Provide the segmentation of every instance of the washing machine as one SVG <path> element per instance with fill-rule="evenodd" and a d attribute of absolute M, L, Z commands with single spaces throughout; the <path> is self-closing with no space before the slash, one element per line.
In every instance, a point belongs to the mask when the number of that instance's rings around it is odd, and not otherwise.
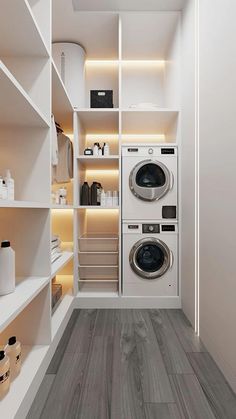
<path fill-rule="evenodd" d="M 122 146 L 122 216 L 124 220 L 140 219 L 152 220 L 177 219 L 178 170 L 178 166 L 177 147 L 167 146 L 157 146 L 153 145 L 128 145 Z"/>
<path fill-rule="evenodd" d="M 157 223 L 156 221 L 148 222 L 146 221 L 142 222 L 138 221 L 127 221 L 123 222 L 123 296 L 178 296 L 178 223 L 163 222 Z"/>

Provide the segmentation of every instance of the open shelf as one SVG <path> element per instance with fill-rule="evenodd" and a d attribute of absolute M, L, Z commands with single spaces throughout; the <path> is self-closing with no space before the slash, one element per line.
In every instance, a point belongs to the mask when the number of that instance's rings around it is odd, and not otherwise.
<path fill-rule="evenodd" d="M 49 56 L 49 53 L 37 23 L 27 0 L 23 0 L 14 2 L 7 0 L 1 0 L 1 6 L 2 12 L 0 16 L 1 37 L 0 42 L 0 56 L 20 56 L 45 57 Z"/>
<path fill-rule="evenodd" d="M 53 263 L 52 262 L 51 273 L 51 278 L 53 278 L 73 257 L 73 252 L 70 252 L 64 251 L 58 259 Z"/>
<path fill-rule="evenodd" d="M 42 363 L 46 356 L 49 349 L 49 345 L 37 345 L 33 346 L 27 345 L 22 345 L 22 368 L 20 373 L 13 382 L 11 382 L 10 390 L 9 391 L 1 402 L 1 411 L 5 416 L 6 418 L 10 418 L 21 417 L 17 414 L 26 395 L 35 379 L 36 376 L 40 369 Z"/>
<path fill-rule="evenodd" d="M 79 156 L 78 158 L 80 162 L 81 166 L 88 170 L 91 169 L 118 169 L 119 165 L 119 156 L 110 155 L 108 156 L 95 156 L 91 155 L 93 156 Z"/>
<path fill-rule="evenodd" d="M 103 282 L 97 282 L 79 281 L 79 291 L 78 295 L 79 299 L 82 296 L 93 297 L 101 297 L 105 296 L 114 297 L 118 296 L 118 281 L 112 282 L 105 281 Z"/>
<path fill-rule="evenodd" d="M 112 90 L 113 94 L 113 104 L 114 108 L 119 108 L 119 61 L 104 61 L 90 60 L 86 60 L 85 67 L 85 106 L 90 107 L 90 90 Z"/>
<path fill-rule="evenodd" d="M 109 133 L 114 134 L 118 133 L 119 127 L 119 114 L 118 109 L 113 108 L 109 109 L 81 109 L 77 111 L 80 119 L 80 123 L 82 124 L 83 128 L 86 133 L 94 134 L 98 134 Z"/>
<path fill-rule="evenodd" d="M 52 324 L 52 337 L 53 339 L 60 328 L 61 324 L 65 321 L 66 315 L 68 312 L 74 300 L 74 296 L 71 294 L 66 294 L 62 299 L 60 303 L 56 309 L 53 313 L 51 318 Z"/>
<path fill-rule="evenodd" d="M 19 314 L 40 292 L 49 282 L 50 278 L 48 277 L 27 277 L 18 279 L 14 293 L 3 296 L 0 297 L 0 310 L 1 314 L 0 321 L 0 334 Z"/>
<path fill-rule="evenodd" d="M 25 201 L 15 201 L 17 200 L 11 201 L 0 199 L 0 207 L 5 208 L 10 208 L 8 207 L 17 208 L 49 208 L 50 204 L 48 203 L 35 202 Z"/>
<path fill-rule="evenodd" d="M 80 205 L 79 204 L 78 209 L 93 210 L 119 210 L 119 206 L 103 207 L 105 206 L 91 206 L 93 205 L 86 206 Z"/>
<path fill-rule="evenodd" d="M 67 209 L 69 210 L 74 208 L 73 205 L 67 205 L 55 204 L 51 204 L 51 209 Z"/>
<path fill-rule="evenodd" d="M 149 137 L 155 138 L 155 142 L 165 143 L 166 142 L 174 143 L 177 142 L 178 132 L 178 122 L 179 112 L 178 110 L 164 109 L 124 109 L 122 113 L 122 141 L 127 142 L 136 141 L 135 136 L 137 133 L 137 138 L 143 137 L 142 141 L 147 140 L 144 142 L 151 142 Z M 145 139 L 145 135 L 147 136 Z"/>
<path fill-rule="evenodd" d="M 52 111 L 54 115 L 56 121 L 59 122 L 64 131 L 69 132 L 69 133 L 73 131 L 73 107 L 71 103 L 63 82 L 53 60 L 52 61 Z"/>
<path fill-rule="evenodd" d="M 40 127 L 47 128 L 50 126 L 47 120 L 36 105 L 35 105 L 31 99 L 5 65 L 0 61 L 0 88 L 1 92 L 0 99 L 0 126 L 23 126 Z M 14 112 L 11 110 L 14 103 Z"/>

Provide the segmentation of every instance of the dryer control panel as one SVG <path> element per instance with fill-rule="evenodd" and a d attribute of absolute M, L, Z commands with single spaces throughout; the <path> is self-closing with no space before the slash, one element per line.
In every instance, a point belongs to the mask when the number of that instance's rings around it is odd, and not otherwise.
<path fill-rule="evenodd" d="M 145 233 L 160 233 L 160 224 L 143 224 L 142 227 L 142 232 Z"/>

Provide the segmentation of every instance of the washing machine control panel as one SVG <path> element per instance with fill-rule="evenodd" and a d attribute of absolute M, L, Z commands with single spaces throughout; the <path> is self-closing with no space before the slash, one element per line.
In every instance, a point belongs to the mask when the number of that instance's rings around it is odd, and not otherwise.
<path fill-rule="evenodd" d="M 142 233 L 160 233 L 160 225 L 158 224 L 143 224 L 142 227 Z"/>

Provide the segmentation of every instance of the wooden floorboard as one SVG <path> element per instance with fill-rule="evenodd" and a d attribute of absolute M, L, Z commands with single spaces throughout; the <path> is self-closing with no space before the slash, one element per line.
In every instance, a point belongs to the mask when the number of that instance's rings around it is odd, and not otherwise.
<path fill-rule="evenodd" d="M 169 375 L 175 399 L 182 416 L 185 418 L 194 419 L 216 419 L 208 403 L 201 387 L 195 375 L 191 374 L 183 375 L 185 374 L 179 374 L 175 375 Z"/>
<path fill-rule="evenodd" d="M 114 337 L 113 352 L 112 388 L 111 407 L 111 419 L 145 419 L 143 395 L 137 350 L 135 336 L 134 326 L 132 323 L 130 315 L 132 313 L 127 311 L 121 317 L 121 324 L 117 323 Z"/>
<path fill-rule="evenodd" d="M 145 406 L 145 419 L 185 419 L 184 417 L 180 415 L 179 409 L 175 403 L 168 404 L 158 403 L 146 403 Z"/>
<path fill-rule="evenodd" d="M 107 419 L 111 418 L 111 400 L 112 378 L 112 365 L 113 343 L 111 337 L 97 336 L 93 338 L 93 344 L 89 354 L 89 357 L 83 383 L 81 396 L 75 418 L 98 419 L 102 418 Z"/>
<path fill-rule="evenodd" d="M 54 380 L 56 376 L 53 374 L 46 374 L 42 382 L 38 391 L 37 396 L 34 401 L 28 414 L 26 419 L 40 419 L 43 410 L 47 400 L 50 393 L 51 388 L 53 384 Z"/>
<path fill-rule="evenodd" d="M 91 341 L 94 331 L 98 310 L 94 310 L 84 309 L 86 310 L 81 310 L 74 326 L 73 332 L 69 340 L 68 344 L 66 348 L 66 352 L 75 353 L 83 353 L 87 354 L 88 353 Z"/>
<path fill-rule="evenodd" d="M 108 309 L 107 310 L 103 309 L 104 310 L 98 310 L 98 314 L 97 314 L 95 326 L 94 331 L 94 336 L 114 336 L 115 327 L 117 319 L 118 314 L 118 310 Z"/>
<path fill-rule="evenodd" d="M 191 363 L 195 373 L 202 387 L 206 397 L 217 419 L 236 419 L 236 396 L 233 392 L 226 381 L 224 377 L 212 358 L 208 353 L 192 353 L 188 355 Z"/>
<path fill-rule="evenodd" d="M 184 374 L 193 373 L 193 371 L 186 354 L 183 349 L 166 313 L 165 310 L 150 310 L 149 313 L 157 340 L 165 365 L 166 369 L 169 374 L 176 373 L 180 373 Z"/>
<path fill-rule="evenodd" d="M 184 314 L 182 310 L 178 309 L 165 310 L 168 316 L 174 329 L 185 352 L 206 352 L 206 349 L 200 339 L 195 333 L 190 322 Z"/>
<path fill-rule="evenodd" d="M 79 315 L 79 310 L 77 309 L 75 310 L 74 310 L 67 325 L 67 326 L 59 343 L 52 359 L 48 368 L 47 373 L 48 374 L 56 374 L 57 372 L 63 357 L 64 353 L 66 350 L 68 343 L 73 331 L 74 327 Z"/>
<path fill-rule="evenodd" d="M 230 388 L 216 365 L 194 332 L 189 322 L 180 310 L 82 310 L 74 312 L 59 344 L 56 353 L 48 370 L 56 373 L 46 375 L 26 419 L 236 419 L 236 397 Z"/>
<path fill-rule="evenodd" d="M 141 379 L 143 391 L 143 397 L 145 402 L 162 403 L 169 403 L 174 402 L 173 394 L 171 388 L 169 380 L 160 350 L 152 325 L 149 315 L 147 310 L 137 310 L 134 312 L 135 322 L 135 337 L 137 347 L 139 366 L 141 374 Z"/>
<path fill-rule="evenodd" d="M 73 353 L 65 352 L 64 356 L 48 397 L 40 419 L 72 419 L 76 418 L 80 399 L 83 379 L 87 363 L 87 355 L 79 353 Z"/>

